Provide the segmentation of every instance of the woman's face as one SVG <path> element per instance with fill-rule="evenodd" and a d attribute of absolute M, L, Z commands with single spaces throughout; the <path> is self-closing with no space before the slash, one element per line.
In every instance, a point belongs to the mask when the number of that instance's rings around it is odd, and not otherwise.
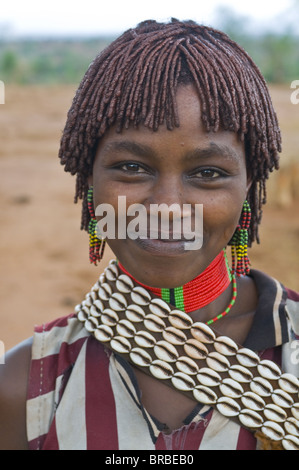
<path fill-rule="evenodd" d="M 99 142 L 90 183 L 94 188 L 94 202 L 95 208 L 105 203 L 114 209 L 116 226 L 115 237 L 107 240 L 116 257 L 139 282 L 155 287 L 176 287 L 190 281 L 205 269 L 230 240 L 238 223 L 249 186 L 246 170 L 244 146 L 238 139 L 236 134 L 228 131 L 206 132 L 201 122 L 201 111 L 199 99 L 192 85 L 180 87 L 177 94 L 177 101 L 180 126 L 169 132 L 163 124 L 156 133 L 141 125 L 138 129 L 132 127 L 119 133 L 112 127 Z M 157 204 L 168 208 L 177 203 L 183 217 L 183 207 L 191 210 L 184 211 L 192 232 L 200 226 L 199 205 L 203 207 L 203 239 L 199 249 L 186 249 L 186 237 L 181 218 L 181 234 L 178 240 L 173 232 L 174 222 L 171 211 L 169 215 L 170 230 L 168 239 L 163 239 L 160 232 L 150 239 L 150 212 Z M 146 236 L 142 239 L 133 237 L 126 232 L 126 237 L 117 238 L 118 220 L 124 220 L 124 213 L 133 204 L 139 204 L 146 215 L 145 227 L 136 227 L 136 232 L 145 228 Z M 125 228 L 140 215 L 140 211 L 127 216 Z M 123 196 L 120 204 L 119 196 Z"/>

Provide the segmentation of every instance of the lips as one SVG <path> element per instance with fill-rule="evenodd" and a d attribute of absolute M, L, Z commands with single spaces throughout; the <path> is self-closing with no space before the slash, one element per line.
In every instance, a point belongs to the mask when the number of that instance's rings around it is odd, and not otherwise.
<path fill-rule="evenodd" d="M 143 238 L 138 238 L 133 241 L 138 245 L 138 246 L 154 255 L 165 256 L 176 256 L 181 254 L 186 253 L 185 246 L 186 240 L 174 240 L 152 239 L 148 238 L 142 239 Z"/>

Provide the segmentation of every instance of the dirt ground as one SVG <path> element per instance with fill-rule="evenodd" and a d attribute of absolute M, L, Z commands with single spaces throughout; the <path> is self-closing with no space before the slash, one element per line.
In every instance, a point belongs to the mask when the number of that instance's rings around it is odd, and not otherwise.
<path fill-rule="evenodd" d="M 83 297 L 113 254 L 107 249 L 103 263 L 97 268 L 88 263 L 88 235 L 80 230 L 80 220 L 81 204 L 73 205 L 74 180 L 60 165 L 57 156 L 60 137 L 75 88 L 70 86 L 52 87 L 5 87 L 5 104 L 0 105 L 0 194 L 1 198 L 0 215 L 1 232 L 0 237 L 1 273 L 0 288 L 0 339 L 4 344 L 6 350 L 31 335 L 34 325 L 72 312 L 74 307 Z M 266 271 L 294 290 L 299 290 L 299 256 L 298 251 L 299 229 L 298 169 L 299 125 L 299 106 L 290 104 L 290 90 L 286 87 L 274 87 L 271 91 L 280 118 L 285 143 L 282 166 L 282 178 L 274 177 L 269 187 L 269 204 L 265 207 L 261 235 L 261 244 L 251 249 L 250 256 L 253 267 Z"/>

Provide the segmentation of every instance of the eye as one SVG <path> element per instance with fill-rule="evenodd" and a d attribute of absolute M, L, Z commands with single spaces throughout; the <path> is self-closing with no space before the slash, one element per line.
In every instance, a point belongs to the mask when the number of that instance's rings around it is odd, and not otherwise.
<path fill-rule="evenodd" d="M 134 173 L 143 173 L 146 171 L 140 164 L 132 162 L 127 162 L 129 163 L 124 163 L 120 165 L 118 167 L 124 171 Z"/>
<path fill-rule="evenodd" d="M 193 174 L 195 175 L 194 176 L 205 179 L 215 179 L 224 175 L 218 170 L 210 168 L 206 168 L 208 169 L 202 169 Z"/>

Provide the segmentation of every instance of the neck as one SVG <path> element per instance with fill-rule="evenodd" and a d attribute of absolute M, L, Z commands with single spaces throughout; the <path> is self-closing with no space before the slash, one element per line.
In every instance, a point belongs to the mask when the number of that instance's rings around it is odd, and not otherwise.
<path fill-rule="evenodd" d="M 216 299 L 224 292 L 231 282 L 232 278 L 227 259 L 225 250 L 222 250 L 219 254 L 203 272 L 195 278 L 182 286 L 173 288 L 156 288 L 145 285 L 139 282 L 119 263 L 118 264 L 120 269 L 137 283 L 175 307 L 188 313 L 199 309 L 207 305 Z"/>

